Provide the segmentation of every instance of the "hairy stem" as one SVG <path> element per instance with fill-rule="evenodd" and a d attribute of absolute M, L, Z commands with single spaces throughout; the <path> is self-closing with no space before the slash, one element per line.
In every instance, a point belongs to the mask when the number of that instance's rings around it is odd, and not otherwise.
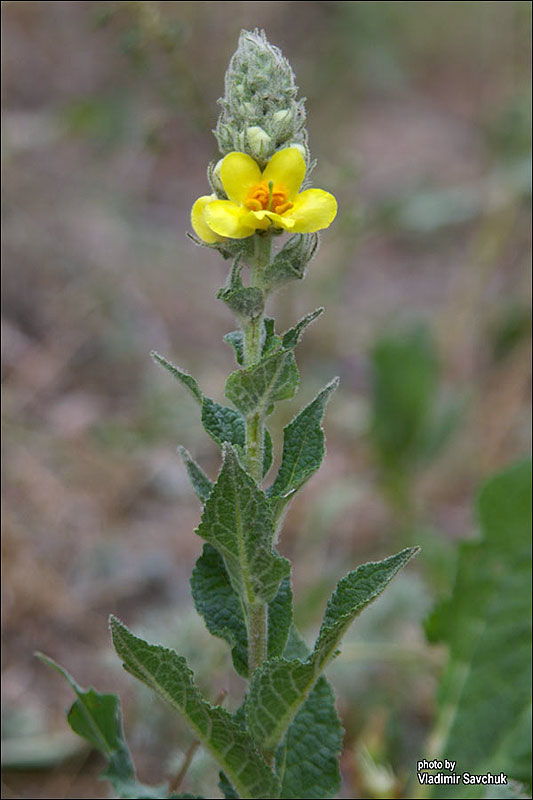
<path fill-rule="evenodd" d="M 255 603 L 247 608 L 247 624 L 250 677 L 266 658 L 267 652 L 267 609 L 265 603 Z M 260 487 L 262 480 L 263 449 L 264 435 L 264 417 L 260 410 L 246 417 L 246 469 Z M 263 322 L 264 315 L 262 313 L 243 324 L 244 344 L 244 366 L 248 368 L 259 361 L 261 357 Z M 262 275 L 271 258 L 271 235 L 262 236 L 256 234 L 254 238 L 254 255 L 251 261 L 251 285 L 260 287 L 262 283 Z"/>
<path fill-rule="evenodd" d="M 262 467 L 264 428 L 264 419 L 262 413 L 258 411 L 247 418 L 246 423 L 246 468 L 260 486 L 262 479 Z M 244 366 L 249 367 L 258 362 L 261 357 L 263 322 L 264 314 L 262 313 L 243 324 L 244 344 Z M 263 236 L 256 234 L 254 238 L 254 255 L 251 261 L 251 285 L 260 287 L 262 283 L 262 274 L 271 257 L 271 238 L 268 234 Z"/>
<path fill-rule="evenodd" d="M 267 608 L 265 603 L 258 603 L 248 609 L 248 635 L 249 667 L 250 677 L 266 658 L 267 654 Z"/>

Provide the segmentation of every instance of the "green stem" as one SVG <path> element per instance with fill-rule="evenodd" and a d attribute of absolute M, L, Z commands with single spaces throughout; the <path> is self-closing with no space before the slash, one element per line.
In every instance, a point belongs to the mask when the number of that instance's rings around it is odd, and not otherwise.
<path fill-rule="evenodd" d="M 265 661 L 267 655 L 267 605 L 261 602 L 258 602 L 248 609 L 248 636 L 249 668 L 250 679 L 255 670 Z"/>
<path fill-rule="evenodd" d="M 247 607 L 247 625 L 250 677 L 266 658 L 267 654 L 267 606 L 261 602 L 255 602 Z M 261 411 L 257 411 L 246 418 L 246 469 L 260 487 L 262 482 L 262 474 L 264 431 L 264 417 Z M 248 368 L 259 362 L 261 357 L 263 322 L 264 316 L 262 312 L 259 316 L 247 321 L 243 324 L 244 350 L 244 367 Z M 261 287 L 263 270 L 269 263 L 271 256 L 271 235 L 260 235 L 256 234 L 254 238 L 254 255 L 251 261 L 251 285 Z"/>
<path fill-rule="evenodd" d="M 262 469 L 264 426 L 264 416 L 258 411 L 248 417 L 246 421 L 246 466 L 248 471 L 260 486 L 262 479 Z M 261 314 L 243 323 L 244 345 L 244 367 L 248 368 L 260 361 L 261 355 L 263 324 L 264 313 Z M 254 238 L 254 255 L 251 261 L 251 285 L 261 287 L 263 271 L 271 259 L 271 235 L 262 235 L 256 234 Z"/>

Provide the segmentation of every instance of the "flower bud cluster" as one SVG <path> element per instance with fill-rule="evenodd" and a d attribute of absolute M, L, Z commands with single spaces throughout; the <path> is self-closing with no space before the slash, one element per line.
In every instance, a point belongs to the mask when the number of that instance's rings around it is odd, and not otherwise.
<path fill-rule="evenodd" d="M 241 32 L 237 49 L 232 58 L 225 79 L 225 95 L 219 100 L 222 110 L 214 132 L 223 156 L 233 151 L 248 153 L 263 169 L 277 150 L 287 147 L 298 147 L 309 166 L 310 158 L 307 144 L 306 117 L 304 101 L 296 99 L 297 89 L 292 68 L 279 49 L 268 42 L 264 32 L 257 30 Z M 210 176 L 213 182 L 213 188 L 217 191 L 216 166 Z"/>

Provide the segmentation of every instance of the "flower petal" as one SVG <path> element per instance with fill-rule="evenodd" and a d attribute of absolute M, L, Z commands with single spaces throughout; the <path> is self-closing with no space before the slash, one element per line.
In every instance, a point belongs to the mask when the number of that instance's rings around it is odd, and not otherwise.
<path fill-rule="evenodd" d="M 276 187 L 280 186 L 286 190 L 291 201 L 297 194 L 304 179 L 306 171 L 306 166 L 304 158 L 298 149 L 294 148 L 286 148 L 273 154 L 262 175 L 262 181 L 272 181 Z"/>
<path fill-rule="evenodd" d="M 253 234 L 256 228 L 260 226 L 255 219 L 251 211 L 228 200 L 215 200 L 208 205 L 205 210 L 205 220 L 210 229 L 220 236 L 237 239 L 245 238 Z"/>
<path fill-rule="evenodd" d="M 223 160 L 220 170 L 220 177 L 228 198 L 235 203 L 242 205 L 250 190 L 261 181 L 261 172 L 256 162 L 248 154 L 237 152 L 231 152 Z"/>
<path fill-rule="evenodd" d="M 276 228 L 280 228 L 286 230 L 293 230 L 295 223 L 295 221 L 287 217 L 268 210 L 261 210 L 252 212 L 254 216 L 258 221 L 257 227 L 263 229 L 267 229 L 271 227 Z"/>
<path fill-rule="evenodd" d="M 208 196 L 203 196 L 197 199 L 193 205 L 191 211 L 191 223 L 194 230 L 198 237 L 207 243 L 211 244 L 220 241 L 222 237 L 215 233 L 207 224 L 205 220 L 205 210 L 207 206 L 217 199 L 216 193 Z"/>
<path fill-rule="evenodd" d="M 299 194 L 295 200 L 293 208 L 285 212 L 284 218 L 296 221 L 291 231 L 302 233 L 309 233 L 328 227 L 335 218 L 337 211 L 337 201 L 333 195 L 325 191 L 318 189 L 309 189 Z"/>

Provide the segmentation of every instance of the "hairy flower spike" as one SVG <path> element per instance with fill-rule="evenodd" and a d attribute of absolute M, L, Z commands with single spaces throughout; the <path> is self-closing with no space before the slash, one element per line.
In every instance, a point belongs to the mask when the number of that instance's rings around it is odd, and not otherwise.
<path fill-rule="evenodd" d="M 222 108 L 215 132 L 221 153 L 225 155 L 234 151 L 246 153 L 256 160 L 263 169 L 274 153 L 283 147 L 299 145 L 302 149 L 307 166 L 310 160 L 307 144 L 306 119 L 304 100 L 296 100 L 297 88 L 292 68 L 279 49 L 269 43 L 263 31 L 241 31 L 237 49 L 230 62 L 225 81 L 225 95 L 219 101 Z"/>

